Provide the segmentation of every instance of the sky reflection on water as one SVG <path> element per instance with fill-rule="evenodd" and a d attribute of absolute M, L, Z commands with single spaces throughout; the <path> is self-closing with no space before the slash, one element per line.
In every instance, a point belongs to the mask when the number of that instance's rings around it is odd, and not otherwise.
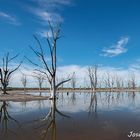
<path fill-rule="evenodd" d="M 93 139 L 100 140 L 123 140 L 128 139 L 127 134 L 133 130 L 139 133 L 140 129 L 140 93 L 110 93 L 112 92 L 104 93 L 80 93 L 74 92 L 72 93 L 62 93 L 58 94 L 58 100 L 56 100 L 56 105 L 49 100 L 42 101 L 20 102 L 7 102 L 5 108 L 1 108 L 1 110 L 3 109 L 1 116 L 0 133 L 0 139 L 9 140 L 13 139 L 16 140 L 29 140 L 33 139 L 36 140 L 40 140 L 43 138 L 42 135 L 45 134 L 44 139 L 51 140 L 86 140 L 84 139 L 93 140 Z M 9 115 L 9 119 L 5 117 L 5 111 L 7 111 Z M 5 102 L 1 102 L 0 105 L 2 107 Z M 46 117 L 50 113 L 49 119 Z M 47 129 L 47 134 L 45 133 Z M 2 130 L 5 129 L 5 132 Z"/>

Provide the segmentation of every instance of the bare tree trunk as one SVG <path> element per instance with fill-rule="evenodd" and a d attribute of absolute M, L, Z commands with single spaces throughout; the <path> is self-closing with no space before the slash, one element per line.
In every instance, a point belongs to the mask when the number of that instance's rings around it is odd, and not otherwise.
<path fill-rule="evenodd" d="M 134 89 L 132 90 L 136 89 L 136 82 L 135 73 L 133 73 L 135 72 L 131 73 L 129 83 L 131 85 L 129 85 L 131 89 Z"/>
<path fill-rule="evenodd" d="M 7 84 L 3 84 L 2 87 L 3 94 L 8 94 L 7 91 L 7 87 L 8 85 Z"/>
<path fill-rule="evenodd" d="M 89 67 L 88 70 L 89 79 L 90 81 L 90 85 L 93 92 L 94 89 L 94 92 L 97 88 L 98 81 L 97 72 L 98 67 L 95 65 L 96 66 Z"/>
<path fill-rule="evenodd" d="M 2 88 L 1 88 L 3 92 L 3 94 L 9 94 L 7 92 L 7 88 L 9 84 L 10 79 L 13 73 L 17 70 L 18 70 L 22 62 L 20 62 L 20 64 L 13 69 L 11 69 L 9 63 L 17 57 L 18 55 L 15 56 L 10 58 L 9 55 L 9 53 L 5 54 L 7 55 L 2 59 L 2 66 L 0 68 L 0 80 Z"/>
<path fill-rule="evenodd" d="M 73 90 L 75 90 L 76 86 L 76 77 L 75 72 L 73 72 L 71 80 L 71 85 Z"/>
<path fill-rule="evenodd" d="M 56 96 L 55 96 L 57 88 L 56 89 L 55 82 L 55 78 L 53 78 L 52 81 L 52 85 L 51 98 L 55 100 Z"/>
<path fill-rule="evenodd" d="M 60 37 L 60 25 L 54 26 L 49 22 L 48 21 L 51 32 L 52 36 L 51 38 L 48 34 L 47 36 L 47 40 L 49 51 L 50 51 L 51 61 L 49 64 L 45 55 L 45 51 L 44 51 L 40 42 L 38 38 L 35 35 L 34 37 L 37 42 L 39 47 L 39 51 L 37 50 L 35 50 L 31 47 L 30 46 L 31 49 L 35 54 L 40 61 L 41 65 L 40 65 L 37 63 L 35 63 L 27 58 L 30 62 L 38 67 L 39 68 L 35 70 L 39 72 L 40 72 L 45 75 L 50 85 L 50 90 L 51 94 L 50 98 L 52 99 L 54 98 L 55 100 L 56 96 L 55 98 L 56 94 L 56 91 L 61 84 L 62 84 L 69 81 L 71 79 L 65 80 L 61 82 L 56 85 L 56 80 L 57 64 L 57 52 L 56 48 L 57 46 L 57 42 Z"/>
<path fill-rule="evenodd" d="M 25 74 L 23 74 L 21 78 L 21 82 L 23 86 L 24 90 L 25 93 L 26 90 L 27 82 L 27 78 Z"/>
<path fill-rule="evenodd" d="M 34 75 L 31 75 L 36 79 L 37 83 L 37 84 L 39 88 L 40 95 L 41 97 L 41 93 L 42 85 L 44 81 L 45 80 L 44 75 L 39 72 L 34 72 Z"/>
<path fill-rule="evenodd" d="M 105 87 L 106 88 L 110 90 L 111 92 L 112 88 L 111 83 L 112 83 L 111 78 L 111 76 L 109 72 L 106 72 L 104 75 L 103 79 Z"/>

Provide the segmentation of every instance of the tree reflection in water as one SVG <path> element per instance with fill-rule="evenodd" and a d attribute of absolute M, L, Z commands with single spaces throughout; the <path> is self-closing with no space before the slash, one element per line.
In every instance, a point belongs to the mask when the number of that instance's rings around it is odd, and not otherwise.
<path fill-rule="evenodd" d="M 70 118 L 70 116 L 68 116 L 59 111 L 56 106 L 56 100 L 54 99 L 55 100 L 51 100 L 51 106 L 48 114 L 39 122 L 41 124 L 35 129 L 39 129 L 40 132 L 41 130 L 41 139 L 43 140 L 47 139 L 52 140 L 56 140 L 56 113 L 57 113 L 63 117 Z"/>
<path fill-rule="evenodd" d="M 13 134 L 16 135 L 16 132 L 15 132 L 9 128 L 8 127 L 8 123 L 9 121 L 13 121 L 13 123 L 15 123 L 19 128 L 20 126 L 19 122 L 15 119 L 9 114 L 7 109 L 8 105 L 9 104 L 5 102 L 7 101 L 3 101 L 0 109 L 0 116 L 1 130 L 2 134 L 6 135 L 8 132 Z"/>
<path fill-rule="evenodd" d="M 128 92 L 128 98 L 133 106 L 135 105 L 135 103 L 136 93 L 134 92 Z"/>
<path fill-rule="evenodd" d="M 114 107 L 114 106 L 118 106 L 122 103 L 125 102 L 123 103 L 127 102 L 131 103 L 132 106 L 135 106 L 136 93 L 134 92 L 130 92 L 126 93 L 128 92 L 123 93 L 119 92 L 109 92 L 101 93 L 97 92 L 96 94 L 96 92 L 92 92 L 91 94 L 90 92 L 90 100 L 88 110 L 88 114 L 91 115 L 89 116 L 94 115 L 94 117 L 97 117 L 98 113 L 98 109 L 97 111 L 98 108 L 103 109 L 101 108 L 107 107 L 108 110 Z"/>
<path fill-rule="evenodd" d="M 94 112 L 94 116 L 97 117 L 97 99 L 96 92 L 92 92 L 94 93 L 91 93 L 91 96 L 89 108 L 88 111 L 89 109 L 89 115 L 92 115 Z"/>
<path fill-rule="evenodd" d="M 98 126 L 95 122 L 101 121 L 99 123 L 103 123 L 101 119 L 102 118 L 101 114 L 103 114 L 105 110 L 106 111 L 111 111 L 117 108 L 117 109 L 123 107 L 124 109 L 125 104 L 128 105 L 134 106 L 135 101 L 136 99 L 136 106 L 137 104 L 137 99 L 138 95 L 139 94 L 130 92 L 132 93 L 108 92 L 104 93 L 106 92 L 98 93 L 100 92 L 86 93 L 80 93 L 82 94 L 76 92 L 74 93 L 68 93 L 70 94 L 64 93 L 63 96 L 60 92 L 59 99 L 57 100 L 49 100 L 50 104 L 49 105 L 49 111 L 47 110 L 48 106 L 48 101 L 43 103 L 43 101 L 38 101 L 34 102 L 39 106 L 35 106 L 35 110 L 39 111 L 38 116 L 31 114 L 31 118 L 25 116 L 25 120 L 23 121 L 22 127 L 23 128 L 18 131 L 16 131 L 15 127 L 16 125 L 20 126 L 17 120 L 16 120 L 12 117 L 10 115 L 7 108 L 9 107 L 8 103 L 4 102 L 0 102 L 2 103 L 0 107 L 0 128 L 3 134 L 9 132 L 15 137 L 13 134 L 18 135 L 17 139 L 13 140 L 17 140 L 21 139 L 18 137 L 23 137 L 27 140 L 32 140 L 30 139 L 39 140 L 55 140 L 60 136 L 65 134 L 60 134 L 64 130 L 65 126 L 59 127 L 57 123 L 56 118 L 58 119 L 58 115 L 59 115 L 64 118 L 71 118 L 59 111 L 57 107 L 57 102 L 60 107 L 64 106 L 64 110 L 70 107 L 74 113 L 70 111 L 72 121 L 73 123 L 69 122 L 71 121 L 67 121 L 66 120 L 67 124 L 63 123 L 63 125 L 68 125 L 65 127 L 68 127 L 72 125 L 79 124 L 73 127 L 73 125 L 71 129 L 79 133 L 75 133 L 78 135 L 81 132 L 78 132 L 84 129 L 82 128 L 86 128 L 89 127 L 89 131 L 93 126 L 92 124 L 86 124 L 85 122 L 89 120 L 84 120 L 81 115 L 82 113 L 88 115 L 86 116 L 91 122 L 92 120 L 94 124 Z M 25 111 L 27 109 L 29 104 L 20 103 L 21 106 L 25 107 Z M 43 110 L 43 114 L 47 112 L 48 112 L 46 116 L 41 119 L 37 119 L 41 117 L 42 117 L 42 112 Z M 80 110 L 84 111 L 80 114 L 81 118 L 77 118 L 77 116 Z M 7 134 L 2 140 L 8 140 L 10 139 L 6 139 Z M 43 104 L 47 103 L 47 109 L 45 105 Z M 66 134 L 72 134 L 68 132 L 68 133 L 66 131 Z M 27 123 L 24 123 L 24 121 L 28 121 Z M 93 121 L 94 118 L 97 121 Z M 75 114 L 75 112 L 78 113 L 76 115 Z M 21 136 L 19 134 L 17 133 L 21 133 Z M 56 134 L 58 134 L 57 136 L 57 138 L 56 138 Z M 91 117 L 87 117 L 89 115 Z M 59 132 L 57 132 L 58 130 L 59 128 Z M 89 134 L 87 131 L 87 135 Z M 88 113 L 87 111 L 88 108 Z M 27 114 L 28 116 L 28 111 Z M 90 126 L 85 126 L 88 125 Z M 15 132 L 12 131 L 14 130 Z M 23 135 L 24 132 L 24 136 Z"/>
<path fill-rule="evenodd" d="M 73 105 L 76 105 L 76 93 L 74 91 L 71 96 L 70 102 L 71 101 Z"/>

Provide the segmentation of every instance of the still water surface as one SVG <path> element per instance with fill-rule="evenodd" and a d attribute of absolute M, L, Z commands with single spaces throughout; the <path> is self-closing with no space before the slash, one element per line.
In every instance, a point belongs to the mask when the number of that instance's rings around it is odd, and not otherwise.
<path fill-rule="evenodd" d="M 130 131 L 139 132 L 140 134 L 140 93 L 110 93 L 112 92 L 104 93 L 105 92 L 97 93 L 79 93 L 62 93 L 58 94 L 58 98 L 55 103 L 49 100 L 42 101 L 20 102 L 0 102 L 1 111 L 0 114 L 0 140 L 132 140 L 130 139 L 136 140 L 140 138 L 128 138 L 127 136 Z"/>

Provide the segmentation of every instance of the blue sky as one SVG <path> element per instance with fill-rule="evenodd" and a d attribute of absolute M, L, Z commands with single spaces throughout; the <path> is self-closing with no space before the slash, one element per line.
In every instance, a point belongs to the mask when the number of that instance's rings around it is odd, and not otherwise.
<path fill-rule="evenodd" d="M 140 60 L 139 52 L 140 52 L 140 0 L 73 0 L 1 0 L 0 3 L 0 51 L 0 56 L 4 55 L 8 50 L 12 54 L 20 53 L 20 60 L 25 56 L 35 59 L 34 54 L 30 50 L 28 46 L 31 45 L 35 48 L 35 41 L 32 34 L 37 34 L 41 41 L 44 46 L 46 45 L 44 39 L 45 33 L 49 31 L 47 24 L 47 20 L 52 20 L 54 21 L 59 20 L 62 24 L 62 37 L 58 44 L 58 64 L 61 66 L 75 65 L 84 66 L 96 64 L 103 66 L 109 67 L 113 67 L 125 69 L 130 69 L 131 66 L 135 68 L 139 68 Z M 26 61 L 23 63 L 27 63 Z"/>
<path fill-rule="evenodd" d="M 139 29 L 140 21 L 140 0 L 106 0 L 108 1 L 100 0 L 58 0 L 23 0 L 25 1 L 17 0 L 1 0 L 0 5 L 0 28 L 1 32 L 0 37 L 0 43 L 1 55 L 8 51 L 16 54 L 18 52 L 23 56 L 25 55 L 33 57 L 27 45 L 35 45 L 34 43 L 33 34 L 37 34 L 48 31 L 47 22 L 49 18 L 54 20 L 59 19 L 62 23 L 62 32 L 63 38 L 59 42 L 58 52 L 59 62 L 60 65 L 68 65 L 72 64 L 85 65 L 98 64 L 119 67 L 127 67 L 139 59 L 140 45 L 139 37 L 140 35 L 140 27 Z M 39 38 L 43 40 L 40 34 Z"/>

